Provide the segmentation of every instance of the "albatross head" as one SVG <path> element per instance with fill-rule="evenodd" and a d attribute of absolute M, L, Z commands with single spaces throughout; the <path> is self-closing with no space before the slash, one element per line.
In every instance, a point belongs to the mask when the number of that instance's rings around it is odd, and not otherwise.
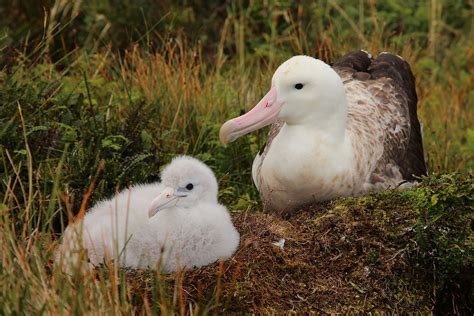
<path fill-rule="evenodd" d="M 338 122 L 345 122 L 346 108 L 346 103 L 344 87 L 341 78 L 330 66 L 320 60 L 307 56 L 294 56 L 279 66 L 273 76 L 271 89 L 253 109 L 241 116 L 228 121 L 220 129 L 220 141 L 225 144 L 232 142 L 239 137 L 270 124 L 279 119 L 290 125 L 302 125 L 315 126 L 323 129 L 335 124 L 343 125 Z"/>
<path fill-rule="evenodd" d="M 162 183 L 165 187 L 159 195 L 151 202 L 148 212 L 149 217 L 154 216 L 157 212 L 167 208 L 174 207 L 189 208 L 201 202 L 213 203 L 217 203 L 218 184 L 213 172 L 205 164 L 198 160 L 187 156 L 181 156 L 174 159 L 163 171 L 161 175 Z"/>

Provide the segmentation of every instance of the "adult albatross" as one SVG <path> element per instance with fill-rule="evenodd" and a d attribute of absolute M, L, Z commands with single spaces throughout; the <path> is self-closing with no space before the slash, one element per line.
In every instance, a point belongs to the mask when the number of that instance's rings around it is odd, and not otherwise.
<path fill-rule="evenodd" d="M 417 99 L 414 77 L 407 62 L 397 55 L 382 53 L 375 58 L 365 51 L 356 51 L 343 56 L 331 67 L 320 60 L 306 56 L 294 56 L 278 67 L 272 79 L 271 89 L 255 107 L 246 114 L 228 121 L 220 128 L 221 143 L 227 144 L 241 136 L 273 123 L 266 144 L 255 158 L 252 170 L 253 179 L 266 209 L 278 212 L 291 212 L 305 205 L 342 196 L 357 196 L 371 191 L 397 187 L 415 180 L 415 176 L 425 175 L 426 171 L 420 126 L 417 116 Z"/>

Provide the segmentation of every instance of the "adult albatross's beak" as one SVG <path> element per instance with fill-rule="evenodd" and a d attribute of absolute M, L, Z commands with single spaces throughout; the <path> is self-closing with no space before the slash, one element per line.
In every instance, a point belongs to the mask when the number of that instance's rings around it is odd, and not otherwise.
<path fill-rule="evenodd" d="M 182 194 L 181 194 L 175 190 L 176 189 L 170 187 L 166 187 L 161 193 L 161 194 L 154 199 L 151 203 L 148 210 L 148 214 L 149 218 L 153 217 L 157 212 L 166 208 L 172 207 L 176 205 L 178 202 L 178 198 L 186 196 Z"/>
<path fill-rule="evenodd" d="M 277 101 L 277 92 L 275 87 L 272 87 L 268 93 L 261 99 L 255 107 L 245 114 L 236 118 L 230 120 L 223 124 L 219 134 L 220 140 L 223 144 L 227 144 L 244 135 L 273 123 L 277 118 L 283 104 Z"/>

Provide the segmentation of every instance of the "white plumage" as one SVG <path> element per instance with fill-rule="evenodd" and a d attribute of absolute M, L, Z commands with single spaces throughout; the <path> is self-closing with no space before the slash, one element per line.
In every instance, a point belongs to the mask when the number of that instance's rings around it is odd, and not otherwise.
<path fill-rule="evenodd" d="M 73 224 L 66 229 L 57 259 L 67 271 L 71 271 L 72 265 L 80 266 L 79 261 L 86 262 L 80 255 L 81 249 L 86 249 L 90 265 L 96 266 L 109 259 L 117 260 L 122 267 L 140 269 L 161 267 L 165 272 L 170 272 L 182 267 L 199 267 L 213 262 L 219 259 L 232 257 L 239 243 L 239 234 L 233 225 L 226 208 L 217 201 L 218 186 L 214 174 L 205 164 L 191 157 L 181 156 L 173 160 L 162 172 L 162 182 L 143 185 L 137 185 L 123 191 L 113 198 L 100 202 L 88 211 L 82 221 Z"/>

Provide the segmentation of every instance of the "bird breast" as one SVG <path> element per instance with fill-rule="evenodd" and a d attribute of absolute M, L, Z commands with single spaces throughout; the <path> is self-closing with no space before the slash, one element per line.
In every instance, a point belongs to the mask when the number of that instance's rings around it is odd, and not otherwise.
<path fill-rule="evenodd" d="M 340 141 L 335 141 L 323 133 L 311 131 L 289 132 L 283 128 L 272 142 L 271 146 L 263 160 L 258 179 L 259 190 L 262 197 L 262 201 L 267 208 L 281 212 L 292 211 L 296 206 L 333 198 L 337 196 L 350 194 L 354 186 L 354 176 L 351 171 L 354 170 L 352 148 L 347 139 Z"/>

